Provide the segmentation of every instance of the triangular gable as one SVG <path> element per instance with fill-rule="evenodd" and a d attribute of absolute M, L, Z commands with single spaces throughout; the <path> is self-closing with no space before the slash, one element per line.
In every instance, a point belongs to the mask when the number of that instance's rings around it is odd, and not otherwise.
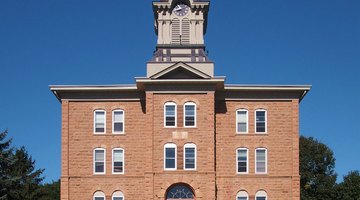
<path fill-rule="evenodd" d="M 207 79 L 211 78 L 210 76 L 182 62 L 179 62 L 157 73 L 150 77 L 152 79 Z"/>

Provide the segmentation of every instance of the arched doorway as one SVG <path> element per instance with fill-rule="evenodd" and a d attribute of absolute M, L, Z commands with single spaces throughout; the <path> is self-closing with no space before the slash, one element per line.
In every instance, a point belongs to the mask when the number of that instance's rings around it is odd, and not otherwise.
<path fill-rule="evenodd" d="M 184 184 L 175 184 L 171 186 L 170 186 L 168 190 L 167 189 L 166 200 L 176 200 L 180 199 L 185 200 L 195 200 L 195 196 L 193 190 L 188 185 Z"/>

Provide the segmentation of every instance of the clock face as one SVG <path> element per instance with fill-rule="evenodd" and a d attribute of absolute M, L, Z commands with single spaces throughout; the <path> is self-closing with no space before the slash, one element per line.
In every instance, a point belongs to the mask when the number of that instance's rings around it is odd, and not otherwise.
<path fill-rule="evenodd" d="M 175 12 L 175 15 L 179 16 L 183 16 L 187 15 L 187 14 L 190 10 L 190 9 L 187 5 L 183 4 L 179 4 L 178 5 L 177 4 L 173 10 L 174 14 Z"/>

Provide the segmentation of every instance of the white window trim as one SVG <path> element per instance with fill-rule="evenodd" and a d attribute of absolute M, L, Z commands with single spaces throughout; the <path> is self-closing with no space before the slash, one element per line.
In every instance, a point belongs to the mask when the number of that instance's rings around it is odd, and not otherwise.
<path fill-rule="evenodd" d="M 237 149 L 236 150 L 236 173 L 239 174 L 249 174 L 249 152 L 248 148 L 239 148 Z M 247 155 L 246 163 L 247 161 L 246 165 L 247 163 L 246 168 L 247 166 L 246 172 L 238 172 L 238 150 L 246 150 L 246 157 Z"/>
<path fill-rule="evenodd" d="M 168 171 L 172 171 L 177 170 L 177 148 L 176 144 L 172 143 L 168 143 L 164 145 L 164 170 Z M 175 148 L 175 164 L 174 168 L 166 168 L 166 149 L 168 148 Z"/>
<path fill-rule="evenodd" d="M 268 172 L 268 152 L 267 148 L 256 148 L 255 151 L 255 173 L 258 174 L 267 174 Z M 258 172 L 257 169 L 257 150 L 265 150 L 265 172 Z"/>
<path fill-rule="evenodd" d="M 236 197 L 236 200 L 238 200 L 239 197 L 246 197 L 247 199 L 248 200 L 249 200 L 249 196 L 247 192 L 243 190 L 241 191 L 239 191 Z"/>
<path fill-rule="evenodd" d="M 248 134 L 249 132 L 249 111 L 246 109 L 240 109 L 236 110 L 236 133 L 239 134 Z M 246 111 L 246 132 L 238 132 L 238 123 L 239 121 L 238 116 L 238 112 L 240 111 Z"/>
<path fill-rule="evenodd" d="M 164 127 L 167 128 L 176 128 L 177 126 L 177 104 L 173 102 L 168 102 L 164 104 Z M 166 106 L 169 106 L 167 105 L 171 105 L 175 106 L 175 125 L 173 126 L 167 126 L 166 123 Z"/>
<path fill-rule="evenodd" d="M 258 109 L 256 110 L 255 111 L 255 133 L 260 134 L 267 134 L 268 130 L 267 123 L 268 125 L 267 119 L 268 121 L 267 116 L 267 110 L 263 109 Z M 263 132 L 257 132 L 257 120 L 256 122 L 257 113 L 256 115 L 257 111 L 264 111 L 265 113 L 265 131 Z"/>
<path fill-rule="evenodd" d="M 125 150 L 122 148 L 113 148 L 112 151 L 112 174 L 124 174 L 125 172 Z M 123 161 L 122 159 L 123 165 L 123 171 L 121 172 L 114 172 L 114 151 L 116 150 L 122 150 L 122 151 L 123 156 L 122 154 Z"/>
<path fill-rule="evenodd" d="M 125 132 L 125 111 L 121 109 L 115 109 L 117 110 L 113 110 L 112 113 L 112 134 L 119 135 L 124 134 Z M 115 132 L 115 112 L 119 112 L 120 110 L 123 114 L 123 131 L 121 132 Z"/>
<path fill-rule="evenodd" d="M 264 190 L 261 190 L 257 192 L 255 196 L 255 200 L 257 197 L 265 197 L 266 199 L 267 200 L 268 199 L 267 194 Z"/>
<path fill-rule="evenodd" d="M 101 135 L 106 134 L 106 111 L 101 109 L 97 110 L 94 110 L 93 119 L 93 133 L 97 135 Z M 96 132 L 96 112 L 104 112 L 104 132 Z"/>
<path fill-rule="evenodd" d="M 95 148 L 93 151 L 93 173 L 96 175 L 102 175 L 106 174 L 106 149 L 104 148 Z M 95 171 L 96 167 L 95 152 L 97 150 L 103 150 L 104 152 L 104 172 L 97 172 Z"/>
<path fill-rule="evenodd" d="M 186 128 L 196 128 L 197 124 L 197 111 L 196 113 L 197 108 L 196 104 L 193 102 L 186 102 L 183 107 L 183 126 Z M 185 106 L 187 106 L 188 105 L 193 105 L 194 107 L 194 125 L 192 126 L 186 126 L 186 120 L 185 122 L 186 117 Z"/>
<path fill-rule="evenodd" d="M 183 156 L 183 169 L 186 170 L 192 171 L 197 170 L 197 148 L 196 144 L 192 143 L 188 143 L 184 145 Z M 194 168 L 186 168 L 186 164 L 185 162 L 186 156 L 185 149 L 187 148 L 194 148 Z"/>
<path fill-rule="evenodd" d="M 125 200 L 124 195 L 121 191 L 115 191 L 112 196 L 112 200 L 116 197 L 119 198 L 117 197 L 122 197 L 123 200 Z"/>
<path fill-rule="evenodd" d="M 101 197 L 105 199 L 103 200 L 107 200 L 106 199 L 105 193 L 101 191 L 96 191 L 98 192 L 95 192 L 93 196 L 93 200 L 95 200 L 96 197 Z"/>

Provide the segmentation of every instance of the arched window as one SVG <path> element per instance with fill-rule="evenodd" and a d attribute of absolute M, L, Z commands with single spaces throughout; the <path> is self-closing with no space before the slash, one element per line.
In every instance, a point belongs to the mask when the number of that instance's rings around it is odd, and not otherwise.
<path fill-rule="evenodd" d="M 237 158 L 237 164 L 236 162 L 237 169 L 237 173 L 240 174 L 247 174 L 248 172 L 248 165 L 249 167 L 248 158 L 248 149 L 246 148 L 238 148 L 236 152 Z"/>
<path fill-rule="evenodd" d="M 176 145 L 172 143 L 167 143 L 169 144 L 165 144 L 164 149 L 164 169 L 167 170 L 176 170 L 177 168 L 177 149 Z"/>
<path fill-rule="evenodd" d="M 255 173 L 258 174 L 266 174 L 267 172 L 267 149 L 265 148 L 257 148 L 255 152 Z"/>
<path fill-rule="evenodd" d="M 240 109 L 236 111 L 236 132 L 239 133 L 248 133 L 248 111 L 245 109 Z"/>
<path fill-rule="evenodd" d="M 112 196 L 112 200 L 124 200 L 124 196 L 122 192 L 118 191 L 114 192 Z"/>
<path fill-rule="evenodd" d="M 112 169 L 113 169 L 112 173 L 115 174 L 124 174 L 124 165 L 125 167 L 124 158 L 124 149 L 120 148 L 114 148 L 112 152 L 113 159 L 112 164 Z"/>
<path fill-rule="evenodd" d="M 192 102 L 188 102 L 184 104 L 184 127 L 196 127 L 196 104 Z"/>
<path fill-rule="evenodd" d="M 114 110 L 112 116 L 113 124 L 112 122 L 113 128 L 113 134 L 123 134 L 124 132 L 125 125 L 124 122 L 125 114 L 123 110 Z"/>
<path fill-rule="evenodd" d="M 93 154 L 94 152 L 93 158 L 94 156 L 94 174 L 105 174 L 105 168 L 106 170 L 105 163 L 106 163 L 105 160 L 106 150 L 103 148 L 95 148 Z"/>
<path fill-rule="evenodd" d="M 171 186 L 168 190 L 166 195 L 166 199 L 169 200 L 178 199 L 189 200 L 193 200 L 194 198 L 194 194 L 192 189 L 188 186 L 184 184 L 178 184 Z"/>
<path fill-rule="evenodd" d="M 184 145 L 184 170 L 196 170 L 197 152 L 196 145 L 192 143 L 189 143 Z"/>
<path fill-rule="evenodd" d="M 98 192 L 95 192 L 93 196 L 93 200 L 106 200 L 105 194 L 101 191 L 96 191 Z"/>
<path fill-rule="evenodd" d="M 249 198 L 248 193 L 245 191 L 242 191 L 238 192 L 236 199 L 237 200 L 248 200 Z"/>
<path fill-rule="evenodd" d="M 262 191 L 258 191 L 256 194 L 255 200 L 267 200 L 267 193 L 265 191 L 261 190 Z"/>
<path fill-rule="evenodd" d="M 167 102 L 164 106 L 164 126 L 167 127 L 176 127 L 177 121 L 177 113 L 176 104 L 173 102 Z"/>
<path fill-rule="evenodd" d="M 97 134 L 105 134 L 106 130 L 106 111 L 102 110 L 95 110 L 94 113 L 94 133 Z"/>
<path fill-rule="evenodd" d="M 259 109 L 255 111 L 255 132 L 258 133 L 266 133 L 267 131 L 267 111 L 263 109 Z"/>

